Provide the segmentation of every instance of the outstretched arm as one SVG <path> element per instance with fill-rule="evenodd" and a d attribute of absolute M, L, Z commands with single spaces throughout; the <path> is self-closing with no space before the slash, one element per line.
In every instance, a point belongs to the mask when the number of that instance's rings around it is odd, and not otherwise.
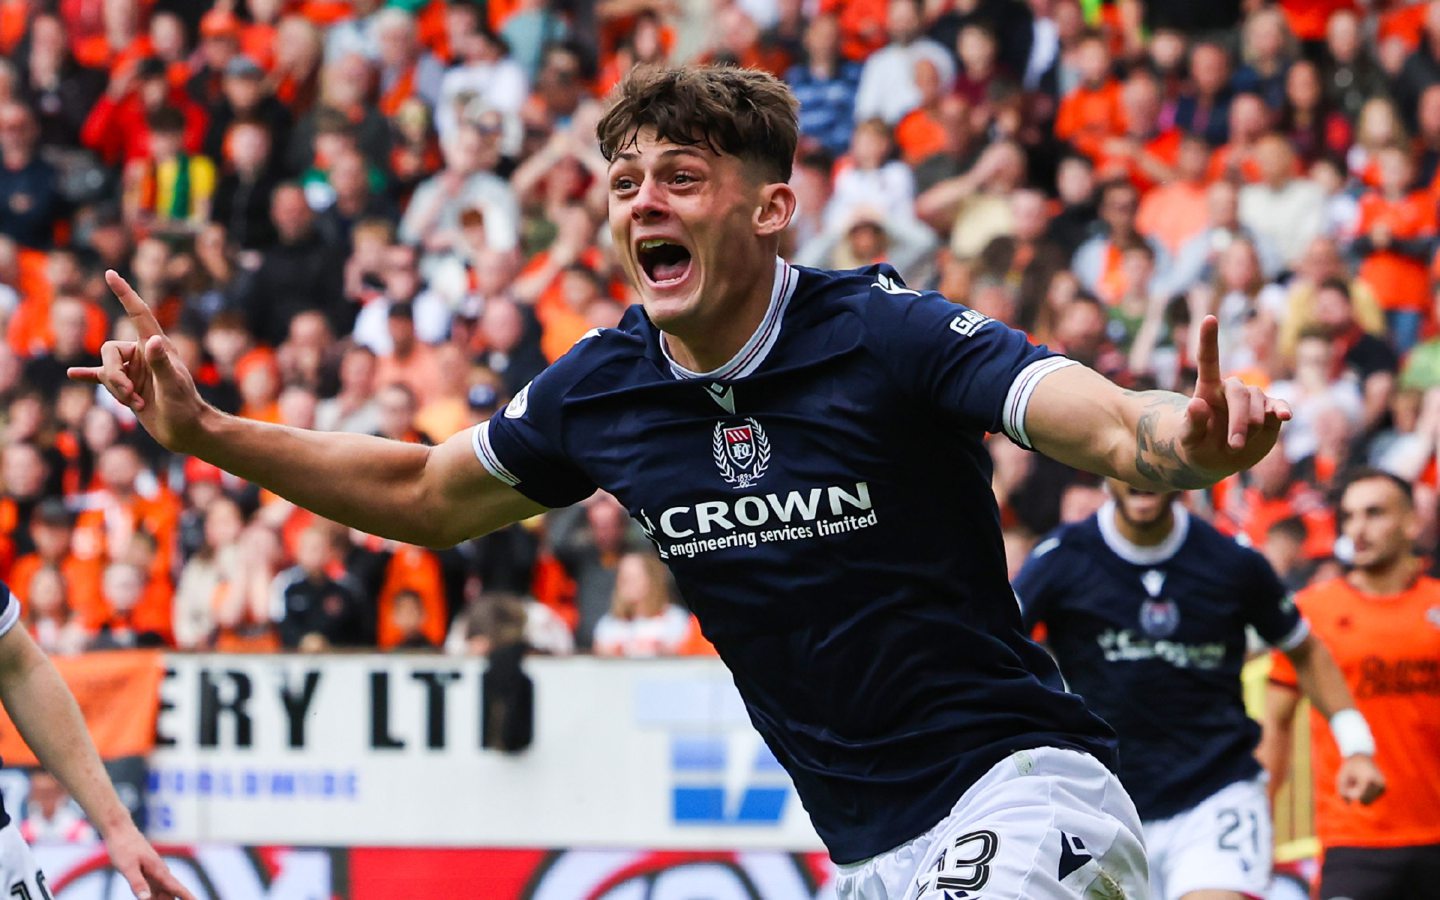
<path fill-rule="evenodd" d="M 21 735 L 40 761 L 70 792 L 103 837 L 112 860 L 139 900 L 166 900 L 170 898 L 192 898 L 135 826 L 127 809 L 119 799 L 89 735 L 76 702 L 58 672 L 21 625 L 0 636 L 0 699 Z"/>
<path fill-rule="evenodd" d="M 447 546 L 538 513 L 543 508 L 488 474 L 473 453 L 468 429 L 431 448 L 366 435 L 318 432 L 257 422 L 225 414 L 201 400 L 191 377 L 146 303 L 113 270 L 105 276 L 138 331 L 139 341 L 109 341 L 101 348 L 102 366 L 71 368 L 70 377 L 100 384 L 135 413 L 143 426 L 168 450 L 195 455 L 334 521 L 380 536 L 428 546 Z"/>
<path fill-rule="evenodd" d="M 1282 423 L 1290 418 L 1289 406 L 1233 378 L 1222 380 L 1219 369 L 1218 322 L 1212 315 L 1201 324 L 1197 383 L 1192 397 L 1166 391 L 1127 392 L 1085 366 L 1070 366 L 1051 373 L 1038 383 L 1028 404 L 1025 427 L 1036 449 L 1066 464 L 1098 474 L 1115 477 L 1148 490 L 1172 491 L 1204 488 L 1259 461 L 1274 447 Z"/>

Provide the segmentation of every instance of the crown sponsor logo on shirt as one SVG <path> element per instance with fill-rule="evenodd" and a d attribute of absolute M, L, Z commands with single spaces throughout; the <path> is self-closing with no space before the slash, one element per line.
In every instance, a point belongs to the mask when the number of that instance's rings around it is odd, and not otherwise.
<path fill-rule="evenodd" d="M 713 457 L 722 478 L 736 489 L 748 488 L 765 474 L 770 461 L 771 449 L 766 432 L 754 418 L 747 418 L 744 425 L 728 426 L 723 422 L 716 422 L 712 440 Z"/>

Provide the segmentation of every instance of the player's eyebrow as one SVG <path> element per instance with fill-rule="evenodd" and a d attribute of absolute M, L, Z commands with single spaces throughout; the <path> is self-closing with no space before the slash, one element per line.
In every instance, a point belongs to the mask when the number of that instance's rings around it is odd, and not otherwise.
<path fill-rule="evenodd" d="M 662 151 L 657 155 L 662 159 L 672 158 L 679 155 L 686 155 L 704 159 L 705 154 L 698 147 L 684 146 L 679 146 Z M 634 162 L 639 160 L 640 154 L 636 151 L 622 151 L 614 156 L 612 162 Z"/>

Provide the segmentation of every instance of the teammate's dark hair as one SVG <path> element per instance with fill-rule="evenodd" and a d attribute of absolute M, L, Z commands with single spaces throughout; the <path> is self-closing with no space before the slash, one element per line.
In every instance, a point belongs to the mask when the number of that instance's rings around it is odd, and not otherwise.
<path fill-rule="evenodd" d="M 786 85 L 764 71 L 722 66 L 676 68 L 640 67 L 631 70 L 612 94 L 609 108 L 595 128 L 603 156 L 609 161 L 634 144 L 641 128 L 653 128 L 659 139 L 685 145 L 703 145 L 717 153 L 728 154 L 761 167 L 766 178 L 775 183 L 789 180 L 798 141 L 798 101 Z"/>
<path fill-rule="evenodd" d="M 1317 291 L 1329 290 L 1339 293 L 1349 302 L 1352 298 L 1350 287 L 1348 283 L 1342 278 L 1333 276 L 1325 279 L 1318 285 Z"/>
<path fill-rule="evenodd" d="M 1296 516 L 1290 516 L 1279 520 L 1268 527 L 1266 531 L 1266 537 L 1276 535 L 1286 536 L 1301 544 L 1307 536 L 1308 532 L 1304 521 Z"/>
<path fill-rule="evenodd" d="M 1345 473 L 1335 491 L 1334 496 L 1337 508 L 1344 496 L 1352 486 L 1363 481 L 1380 480 L 1388 482 L 1399 491 L 1407 507 L 1413 507 L 1414 503 L 1413 487 L 1409 481 L 1393 473 L 1374 467 L 1365 466 L 1355 468 Z"/>

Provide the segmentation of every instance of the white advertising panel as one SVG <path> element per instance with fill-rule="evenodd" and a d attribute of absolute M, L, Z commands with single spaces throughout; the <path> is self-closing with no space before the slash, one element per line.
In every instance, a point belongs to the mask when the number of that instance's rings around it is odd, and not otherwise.
<path fill-rule="evenodd" d="M 162 842 L 329 846 L 743 848 L 804 851 L 822 848 L 787 777 L 753 729 L 726 670 L 714 659 L 624 660 L 533 658 L 525 666 L 534 683 L 535 729 L 533 745 L 514 755 L 481 748 L 484 659 L 398 654 L 317 657 L 208 655 L 168 657 L 149 790 L 149 833 Z"/>

